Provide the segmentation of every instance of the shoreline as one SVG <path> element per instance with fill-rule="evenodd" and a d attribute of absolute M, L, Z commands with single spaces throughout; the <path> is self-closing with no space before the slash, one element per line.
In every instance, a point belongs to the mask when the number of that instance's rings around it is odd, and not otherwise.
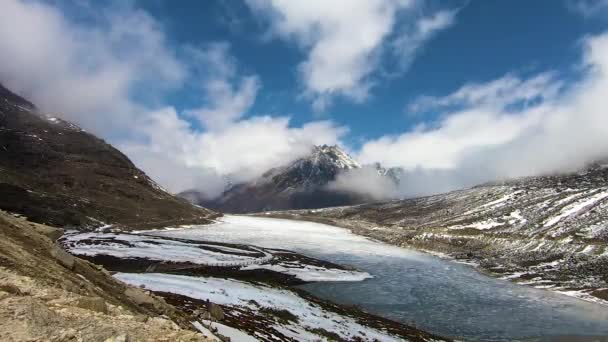
<path fill-rule="evenodd" d="M 539 278 L 539 282 L 530 281 L 537 278 L 516 280 L 520 278 L 512 276 L 517 273 L 509 274 L 501 273 L 485 268 L 477 258 L 469 257 L 463 257 L 462 252 L 454 252 L 454 256 L 446 252 L 437 251 L 426 248 L 422 248 L 411 244 L 402 245 L 393 242 L 388 239 L 381 239 L 376 236 L 360 233 L 374 230 L 355 227 L 356 223 L 345 220 L 335 219 L 326 217 L 308 216 L 283 212 L 264 212 L 241 215 L 246 216 L 273 218 L 308 222 L 324 224 L 345 229 L 352 233 L 369 239 L 378 242 L 401 248 L 408 249 L 430 255 L 457 263 L 466 265 L 471 267 L 481 274 L 497 279 L 505 280 L 518 285 L 531 287 L 536 289 L 545 290 L 604 306 L 608 308 L 608 288 L 583 288 L 579 287 L 573 288 L 542 285 L 544 280 Z M 602 297 L 592 294 L 599 291 Z"/>
<path fill-rule="evenodd" d="M 315 296 L 311 293 L 296 286 L 318 281 L 308 281 L 298 278 L 298 274 L 289 274 L 289 270 L 281 272 L 276 269 L 255 268 L 249 269 L 241 265 L 231 266 L 213 266 L 188 262 L 161 261 L 135 257 L 133 258 L 99 254 L 95 255 L 76 255 L 81 258 L 102 266 L 116 276 L 127 275 L 134 277 L 150 277 L 162 275 L 169 277 L 183 277 L 195 280 L 208 281 L 219 279 L 233 283 L 241 283 L 271 291 L 286 291 L 307 303 L 304 307 L 313 306 L 335 319 L 351 322 L 340 330 L 348 329 L 349 324 L 359 324 L 369 334 L 386 334 L 397 339 L 407 339 L 415 341 L 448 340 L 452 339 L 418 329 L 412 326 L 369 313 L 357 307 L 339 304 Z M 273 310 L 261 306 L 254 308 L 246 308 L 236 305 L 224 305 L 220 304 L 227 317 L 233 317 L 227 322 L 219 321 L 234 329 L 243 329 L 237 322 L 239 317 L 249 317 L 246 329 L 251 334 L 256 326 L 267 333 L 265 341 L 272 341 L 268 336 L 283 336 L 283 341 L 289 341 L 289 332 L 281 330 L 286 323 L 283 318 L 293 316 L 278 304 Z M 268 249 L 241 244 L 234 244 L 200 241 L 190 241 L 194 244 L 214 245 L 214 249 L 223 248 L 229 250 L 231 255 L 242 255 L 231 249 L 242 248 L 263 253 L 272 253 L 272 262 L 276 265 L 301 265 L 305 268 L 312 267 L 316 273 L 320 269 L 364 273 L 349 267 L 310 257 L 286 250 Z M 144 289 L 161 296 L 168 302 L 175 305 L 177 309 L 189 313 L 205 311 L 205 307 L 200 299 L 139 284 Z M 307 330 L 311 326 L 297 325 L 297 319 L 290 323 L 298 327 L 299 333 L 316 335 L 340 341 L 351 340 L 336 335 L 329 329 Z M 88 235 L 81 242 L 88 248 L 100 242 Z M 112 244 L 133 244 L 133 241 L 112 240 Z M 227 296 L 237 298 L 241 292 L 237 290 L 233 295 L 228 289 Z M 367 340 L 366 335 L 355 335 L 361 332 L 356 330 L 351 337 L 362 337 Z M 124 245 L 125 250 L 135 249 L 139 246 Z M 70 249 L 65 240 L 59 239 L 64 248 Z M 162 240 L 186 242 L 186 239 L 167 239 Z M 359 280 L 351 276 L 350 281 L 365 281 L 365 277 Z M 98 235 L 102 237 L 108 235 L 115 237 L 115 233 Z M 192 321 L 197 321 L 196 315 L 192 315 Z M 104 245 L 107 240 L 100 239 Z M 130 237 L 134 235 L 125 234 Z"/>

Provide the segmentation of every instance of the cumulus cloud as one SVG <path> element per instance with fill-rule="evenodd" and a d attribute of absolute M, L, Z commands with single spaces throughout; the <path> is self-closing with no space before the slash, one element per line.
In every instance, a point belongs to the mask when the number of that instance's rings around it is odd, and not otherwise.
<path fill-rule="evenodd" d="M 492 107 L 504 110 L 510 106 L 520 105 L 521 106 L 528 106 L 536 102 L 551 99 L 555 97 L 564 85 L 562 81 L 556 78 L 554 73 L 547 72 L 536 75 L 528 79 L 522 79 L 514 75 L 509 74 L 496 80 L 481 84 L 467 84 L 452 94 L 443 97 L 421 96 L 412 102 L 408 107 L 408 112 L 422 112 L 432 110 L 439 110 L 451 107 L 461 108 L 472 107 Z"/>
<path fill-rule="evenodd" d="M 313 144 L 339 144 L 347 129 L 330 121 L 315 121 L 294 127 L 286 114 L 251 112 L 262 83 L 256 75 L 242 73 L 227 44 L 215 43 L 201 48 L 173 46 L 169 43 L 162 26 L 146 12 L 127 6 L 98 10 L 91 21 L 71 21 L 58 9 L 45 2 L 6 0 L 0 2 L 0 82 L 35 102 L 45 112 L 56 113 L 110 140 L 160 183 L 175 192 L 196 187 L 212 197 L 222 192 L 226 175 L 234 181 L 249 181 L 270 168 L 290 161 L 307 153 Z M 577 80 L 567 79 L 552 71 L 526 77 L 511 74 L 485 83 L 468 84 L 443 97 L 421 97 L 408 106 L 408 111 L 439 114 L 434 122 L 427 122 L 399 135 L 383 137 L 364 143 L 357 156 L 362 163 L 380 162 L 386 167 L 401 167 L 404 171 L 398 195 L 409 196 L 449 190 L 497 179 L 576 170 L 588 163 L 608 156 L 608 114 L 608 33 L 585 38 L 581 77 Z M 411 25 L 397 25 L 399 11 L 414 9 L 414 1 L 312 1 L 250 0 L 248 6 L 268 17 L 273 33 L 284 39 L 294 39 L 306 53 L 306 59 L 299 67 L 305 90 L 319 109 L 326 107 L 336 95 L 360 101 L 368 97 L 384 47 L 400 58 L 402 68 L 407 68 L 422 46 L 435 34 L 453 23 L 455 12 L 445 11 L 428 16 L 416 16 Z M 395 189 L 368 170 L 342 175 L 332 187 L 370 194 L 375 199 L 395 196 Z M 199 86 L 200 103 L 182 111 L 164 102 L 166 92 L 180 89 L 187 82 Z M 207 71 L 202 78 L 191 79 L 196 67 Z"/>
<path fill-rule="evenodd" d="M 213 44 L 206 49 L 193 52 L 200 67 L 212 72 L 203 79 L 201 98 L 207 99 L 199 108 L 187 109 L 182 116 L 172 106 L 151 112 L 137 123 L 138 139 L 132 139 L 120 144 L 121 148 L 138 164 L 173 191 L 177 192 L 189 189 L 198 189 L 209 198 L 219 195 L 227 181 L 242 182 L 253 180 L 269 169 L 289 162 L 310 152 L 311 146 L 319 144 L 337 144 L 347 130 L 329 121 L 313 121 L 298 127 L 291 126 L 289 116 L 272 117 L 267 115 L 254 115 L 244 119 L 254 103 L 259 83 L 256 75 L 239 76 L 237 63 L 230 54 L 228 44 Z M 197 130 L 184 117 L 195 118 L 205 126 L 206 130 Z M 180 177 L 175 176 L 179 171 Z"/>
<path fill-rule="evenodd" d="M 107 139 L 120 148 L 140 167 L 167 189 L 174 192 L 195 188 L 210 197 L 222 192 L 228 175 L 237 181 L 252 179 L 269 168 L 289 161 L 307 152 L 313 144 L 336 144 L 347 130 L 329 121 L 315 121 L 296 127 L 290 124 L 289 115 L 274 117 L 249 113 L 261 84 L 257 75 L 240 75 L 237 64 L 227 43 L 213 43 L 201 48 L 173 46 L 165 36 L 162 25 L 147 13 L 127 5 L 101 9 L 84 6 L 79 10 L 92 11 L 86 21 L 72 21 L 61 10 L 47 3 L 36 1 L 5 0 L 0 2 L 0 81 L 6 86 L 32 100 L 42 111 L 63 117 Z M 200 105 L 180 111 L 164 102 L 166 92 L 178 89 L 186 82 L 199 85 Z"/>
<path fill-rule="evenodd" d="M 30 1 L 7 0 L 0 3 L 0 52 L 0 78 L 6 86 L 27 97 L 47 111 L 61 113 L 64 117 L 98 133 L 110 134 L 121 128 L 128 128 L 140 112 L 139 106 L 129 97 L 134 87 L 145 85 L 147 92 L 152 93 L 159 88 L 169 87 L 180 83 L 184 77 L 184 68 L 171 51 L 166 48 L 166 39 L 158 23 L 145 12 L 126 7 L 116 10 L 107 10 L 95 14 L 95 25 L 79 25 L 68 21 L 58 9 L 45 3 Z"/>
<path fill-rule="evenodd" d="M 220 194 L 227 180 L 224 176 L 229 175 L 232 182 L 243 182 L 253 180 L 269 169 L 296 159 L 308 153 L 313 145 L 338 143 L 340 137 L 346 133 L 346 129 L 338 126 L 329 121 L 318 121 L 309 123 L 299 127 L 290 127 L 288 117 L 273 118 L 268 116 L 255 116 L 249 119 L 238 121 L 218 131 L 196 131 L 187 122 L 180 118 L 174 108 L 166 108 L 152 114 L 141 124 L 143 140 L 138 142 L 130 141 L 120 146 L 139 165 L 150 172 L 154 177 L 174 191 L 180 191 L 193 188 L 203 191 L 209 198 Z"/>
<path fill-rule="evenodd" d="M 608 91 L 608 33 L 585 39 L 582 64 L 584 72 L 580 80 L 567 84 L 552 73 L 543 73 L 523 80 L 512 75 L 482 84 L 467 85 L 444 97 L 427 97 L 414 102 L 413 107 L 420 110 L 434 109 L 442 113 L 437 123 L 418 126 L 415 130 L 396 136 L 387 136 L 365 143 L 358 156 L 363 162 L 378 161 L 387 166 L 404 167 L 405 173 L 401 193 L 405 195 L 421 194 L 418 189 L 408 189 L 413 179 L 429 193 L 459 188 L 491 180 L 577 170 L 589 163 L 608 156 L 608 137 L 603 129 L 608 123 L 608 99 L 605 95 Z"/>
<path fill-rule="evenodd" d="M 367 98 L 374 82 L 371 77 L 377 68 L 383 53 L 383 44 L 394 30 L 399 11 L 415 9 L 417 1 L 409 0 L 363 0 L 325 1 L 321 0 L 301 1 L 277 0 L 249 0 L 248 4 L 256 12 L 267 17 L 271 25 L 271 33 L 287 40 L 294 40 L 307 54 L 306 60 L 299 65 L 300 76 L 305 89 L 304 96 L 312 99 L 314 109 L 322 111 L 328 107 L 335 96 L 342 96 L 356 102 L 362 102 Z M 409 64 L 417 51 L 435 32 L 448 26 L 453 20 L 453 12 L 440 12 L 434 16 L 418 18 L 413 16 L 414 28 L 409 27 L 400 34 L 393 44 L 394 50 L 402 65 Z"/>
<path fill-rule="evenodd" d="M 197 64 L 205 67 L 207 73 L 202 85 L 202 94 L 207 100 L 207 106 L 187 110 L 185 114 L 195 118 L 208 129 L 215 130 L 224 128 L 242 117 L 253 104 L 261 83 L 256 75 L 250 75 L 239 77 L 237 73 L 236 60 L 229 54 L 229 45 L 225 43 L 217 43 L 208 45 L 204 50 L 190 49 L 191 55 L 195 57 Z"/>

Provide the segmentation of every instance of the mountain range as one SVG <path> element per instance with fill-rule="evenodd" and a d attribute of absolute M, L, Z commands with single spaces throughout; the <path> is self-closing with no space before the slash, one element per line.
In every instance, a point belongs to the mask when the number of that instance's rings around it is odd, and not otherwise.
<path fill-rule="evenodd" d="M 338 146 L 321 145 L 323 146 L 313 146 L 309 154 L 288 164 L 270 169 L 257 179 L 253 181 L 231 185 L 218 198 L 208 199 L 200 192 L 196 190 L 185 191 L 178 195 L 198 205 L 228 213 L 243 213 L 275 210 L 298 209 L 306 209 L 348 205 L 373 201 L 374 199 L 368 195 L 344 189 L 339 189 L 329 186 L 341 175 L 356 170 L 367 168 L 374 170 L 378 177 L 385 177 L 397 187 L 399 182 L 399 169 L 384 169 L 379 164 L 369 165 L 362 165 L 355 160 Z"/>

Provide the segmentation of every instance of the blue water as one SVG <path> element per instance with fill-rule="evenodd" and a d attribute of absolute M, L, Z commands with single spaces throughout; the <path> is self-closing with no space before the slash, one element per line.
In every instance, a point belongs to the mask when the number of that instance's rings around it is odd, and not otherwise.
<path fill-rule="evenodd" d="M 370 312 L 444 335 L 471 340 L 508 340 L 531 337 L 565 335 L 608 335 L 608 307 L 586 302 L 548 291 L 521 286 L 502 280 L 487 277 L 468 266 L 432 257 L 423 257 L 417 260 L 387 257 L 379 258 L 372 257 L 360 258 L 342 254 L 316 254 L 315 256 L 339 263 L 349 264 L 373 274 L 375 278 L 361 282 L 321 283 L 309 284 L 301 287 L 316 295 L 343 304 L 355 304 Z"/>
<path fill-rule="evenodd" d="M 271 248 L 284 248 L 336 263 L 350 265 L 372 274 L 374 278 L 359 282 L 326 282 L 303 285 L 303 288 L 320 297 L 344 304 L 355 304 L 372 313 L 419 327 L 438 334 L 468 340 L 510 340 L 537 337 L 547 337 L 565 335 L 608 336 L 608 307 L 548 291 L 519 285 L 506 281 L 485 276 L 469 266 L 442 259 L 430 255 L 388 245 L 357 236 L 341 228 L 295 221 L 248 217 L 226 216 L 220 224 L 160 233 L 163 235 L 213 241 L 251 244 Z"/>

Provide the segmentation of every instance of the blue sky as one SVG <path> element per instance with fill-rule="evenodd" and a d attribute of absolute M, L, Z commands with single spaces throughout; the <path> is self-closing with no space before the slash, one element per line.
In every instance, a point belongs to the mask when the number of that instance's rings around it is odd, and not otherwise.
<path fill-rule="evenodd" d="M 570 1 L 541 0 L 517 5 L 507 1 L 470 1 L 444 3 L 434 2 L 419 9 L 429 15 L 444 8 L 461 7 L 452 26 L 433 37 L 418 54 L 408 70 L 397 76 L 379 80 L 368 101 L 357 103 L 339 98 L 336 103 L 321 113 L 315 113 L 310 102 L 299 98 L 300 88 L 296 67 L 307 56 L 295 43 L 266 38 L 268 26 L 242 2 L 182 1 L 179 7 L 168 1 L 140 1 L 136 3 L 161 21 L 175 44 L 191 44 L 203 46 L 209 42 L 225 41 L 230 43 L 231 53 L 237 60 L 243 72 L 259 74 L 263 87 L 249 113 L 292 114 L 294 124 L 299 124 L 325 116 L 350 127 L 351 133 L 346 141 L 356 146 L 366 139 L 379 137 L 386 134 L 397 134 L 422 121 L 434 119 L 437 113 L 428 113 L 422 117 L 407 112 L 407 104 L 422 94 L 439 96 L 450 92 L 466 83 L 488 81 L 512 72 L 524 75 L 547 70 L 554 70 L 569 75 L 576 72 L 575 65 L 580 58 L 581 51 L 577 47 L 583 36 L 600 32 L 606 28 L 606 22 L 597 18 L 588 18 L 573 10 Z M 198 95 L 181 91 L 170 99 L 178 107 L 189 107 L 199 100 Z M 395 63 L 386 57 L 385 64 Z"/>
<path fill-rule="evenodd" d="M 264 0 L 222 1 L 169 1 L 7 0 L 0 4 L 0 51 L 0 82 L 34 101 L 44 111 L 69 119 L 115 144 L 148 173 L 173 192 L 195 187 L 214 195 L 223 190 L 225 176 L 242 181 L 253 180 L 263 172 L 307 153 L 312 144 L 340 144 L 363 163 L 379 162 L 388 167 L 402 167 L 409 175 L 397 194 L 407 196 L 450 190 L 490 180 L 575 169 L 608 154 L 608 139 L 601 129 L 608 122 L 603 95 L 608 64 L 608 0 L 481 1 L 391 0 L 308 1 Z M 384 186 L 364 175 L 348 185 L 375 184 L 360 191 L 377 193 L 380 199 L 388 193 Z"/>

